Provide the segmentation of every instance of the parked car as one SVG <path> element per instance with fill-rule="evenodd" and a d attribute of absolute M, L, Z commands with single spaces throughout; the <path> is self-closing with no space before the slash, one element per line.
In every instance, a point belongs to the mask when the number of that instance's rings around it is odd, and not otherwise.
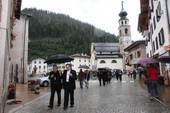
<path fill-rule="evenodd" d="M 50 83 L 50 80 L 48 79 L 49 77 L 49 73 L 45 74 L 41 74 L 38 79 L 39 79 L 40 82 L 40 86 L 48 87 Z"/>

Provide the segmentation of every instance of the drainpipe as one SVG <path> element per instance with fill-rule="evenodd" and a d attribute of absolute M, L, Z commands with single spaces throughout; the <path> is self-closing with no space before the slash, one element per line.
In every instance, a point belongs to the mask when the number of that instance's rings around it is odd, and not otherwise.
<path fill-rule="evenodd" d="M 25 46 L 26 34 L 26 30 L 27 24 L 26 26 L 27 18 L 26 16 L 24 19 L 24 35 L 23 39 L 24 37 L 23 46 L 23 85 L 25 82 L 25 73 L 26 75 L 25 70 Z"/>
<path fill-rule="evenodd" d="M 170 16 L 169 18 L 170 14 L 169 16 L 168 4 L 168 0 L 165 0 L 166 10 L 167 15 L 165 16 L 167 16 L 168 28 L 168 39 L 170 36 Z M 170 50 L 169 52 L 169 57 L 170 55 Z M 170 41 L 169 40 L 169 42 L 170 42 Z"/>
<path fill-rule="evenodd" d="M 166 0 L 166 8 L 167 14 L 168 26 L 169 34 L 170 32 L 170 16 L 169 18 L 170 14 L 169 16 L 168 4 L 168 0 Z"/>

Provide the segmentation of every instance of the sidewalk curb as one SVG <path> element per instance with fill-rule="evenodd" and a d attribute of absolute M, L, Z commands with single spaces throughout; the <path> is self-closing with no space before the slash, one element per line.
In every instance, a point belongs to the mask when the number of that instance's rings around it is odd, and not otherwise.
<path fill-rule="evenodd" d="M 7 112 L 9 113 L 14 113 L 24 107 L 31 104 L 40 99 L 48 95 L 50 93 L 47 93 L 43 95 L 30 101 L 19 106 L 10 110 L 10 111 Z"/>

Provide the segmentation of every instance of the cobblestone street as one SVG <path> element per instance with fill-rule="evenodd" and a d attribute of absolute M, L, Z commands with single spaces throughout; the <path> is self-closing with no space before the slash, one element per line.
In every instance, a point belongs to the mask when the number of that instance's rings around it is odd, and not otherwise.
<path fill-rule="evenodd" d="M 57 95 L 56 97 L 55 106 L 53 110 L 49 110 L 47 106 L 48 106 L 49 101 L 50 93 L 36 100 L 29 104 L 24 106 L 16 111 L 15 113 L 170 113 L 170 111 L 168 107 L 166 107 L 157 101 L 156 100 L 152 101 L 150 101 L 146 92 L 140 85 L 138 80 L 134 81 L 128 78 L 124 77 L 122 82 L 117 81 L 113 79 L 111 84 L 107 85 L 104 87 L 100 87 L 98 83 L 98 81 L 91 81 L 90 84 L 90 88 L 88 89 L 85 88 L 81 90 L 78 84 L 77 83 L 77 88 L 75 92 L 75 107 L 73 108 L 69 108 L 65 111 L 63 110 L 63 106 L 57 107 Z M 63 104 L 63 90 L 62 92 L 62 106 Z"/>

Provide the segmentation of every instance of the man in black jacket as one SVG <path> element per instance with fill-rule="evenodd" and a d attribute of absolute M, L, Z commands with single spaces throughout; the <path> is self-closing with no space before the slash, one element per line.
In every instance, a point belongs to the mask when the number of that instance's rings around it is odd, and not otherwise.
<path fill-rule="evenodd" d="M 49 73 L 51 74 L 49 76 L 51 88 L 51 93 L 49 105 L 48 107 L 51 109 L 53 108 L 54 98 L 55 93 L 57 90 L 58 102 L 58 106 L 60 106 L 61 102 L 61 92 L 62 86 L 60 73 L 59 73 L 57 65 L 53 65 L 53 71 Z"/>
<path fill-rule="evenodd" d="M 64 95 L 64 109 L 65 111 L 68 107 L 69 98 L 70 96 L 70 107 L 74 107 L 74 91 L 76 87 L 76 85 L 75 81 L 77 78 L 76 71 L 72 70 L 71 65 L 72 64 L 67 64 L 66 66 L 67 70 L 65 70 L 62 77 L 63 81 Z"/>

